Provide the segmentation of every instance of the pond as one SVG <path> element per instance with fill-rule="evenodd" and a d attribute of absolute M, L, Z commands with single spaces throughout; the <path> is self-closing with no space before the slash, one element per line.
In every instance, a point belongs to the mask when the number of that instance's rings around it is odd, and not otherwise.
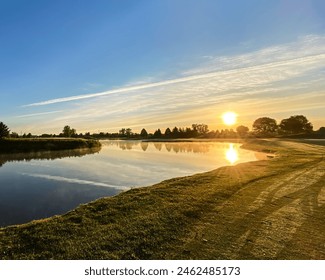
<path fill-rule="evenodd" d="M 196 173 L 212 170 L 222 166 L 267 158 L 262 154 L 238 148 L 241 144 L 218 142 L 149 142 L 116 140 L 114 141 L 104 140 L 100 150 L 87 151 L 83 150 L 54 152 L 44 152 L 21 154 L 0 155 L 0 227 L 24 223 L 36 219 L 44 218 L 67 212 L 81 204 L 86 203 L 101 197 L 112 196 L 133 187 L 147 186 L 170 178 L 189 175 Z"/>

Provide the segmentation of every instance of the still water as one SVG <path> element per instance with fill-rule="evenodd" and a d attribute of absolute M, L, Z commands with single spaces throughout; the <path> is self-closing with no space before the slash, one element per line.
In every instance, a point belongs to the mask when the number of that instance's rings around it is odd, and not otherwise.
<path fill-rule="evenodd" d="M 134 187 L 146 186 L 167 179 L 211 170 L 223 166 L 265 158 L 262 154 L 256 153 L 239 148 L 240 144 L 213 142 L 163 142 L 117 141 L 102 141 L 102 150 L 84 151 L 43 152 L 24 154 L 0 155 L 0 226 L 24 223 L 33 220 L 64 213 L 83 203 L 91 201 L 101 197 L 115 195 L 124 190 Z"/>

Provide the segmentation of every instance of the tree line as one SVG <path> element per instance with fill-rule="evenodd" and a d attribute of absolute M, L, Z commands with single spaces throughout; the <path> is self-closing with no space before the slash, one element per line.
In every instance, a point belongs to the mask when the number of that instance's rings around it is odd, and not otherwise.
<path fill-rule="evenodd" d="M 97 138 L 107 138 L 156 139 L 166 139 L 189 138 L 227 138 L 266 137 L 287 137 L 285 136 L 301 137 L 306 136 L 310 137 L 325 138 L 325 127 L 321 127 L 318 131 L 313 131 L 313 126 L 305 116 L 301 115 L 295 115 L 283 120 L 281 120 L 279 124 L 275 119 L 268 117 L 262 117 L 257 119 L 253 122 L 251 131 L 247 126 L 240 125 L 233 129 L 210 130 L 207 124 L 192 124 L 191 127 L 181 127 L 167 128 L 163 131 L 159 128 L 152 133 L 147 132 L 147 131 L 144 127 L 140 133 L 134 133 L 131 128 L 123 128 L 116 133 L 106 133 L 102 132 L 93 134 L 91 135 L 87 132 L 85 136 L 91 136 Z"/>
<path fill-rule="evenodd" d="M 306 136 L 310 137 L 325 138 L 325 127 L 321 127 L 318 131 L 313 131 L 313 126 L 305 116 L 301 115 L 295 115 L 283 120 L 281 120 L 279 124 L 275 119 L 268 117 L 260 117 L 253 122 L 251 132 L 247 126 L 240 125 L 233 129 L 209 130 L 208 125 L 204 124 L 192 124 L 191 127 L 181 127 L 167 128 L 163 131 L 159 128 L 152 133 L 150 133 L 144 128 L 138 133 L 133 132 L 131 128 L 123 128 L 115 133 L 102 132 L 96 133 L 85 132 L 87 133 L 77 133 L 76 129 L 66 125 L 60 134 L 43 134 L 39 136 L 33 135 L 30 133 L 19 136 L 18 133 L 12 132 L 11 134 L 8 127 L 4 123 L 0 122 L 0 138 L 10 137 L 14 138 L 23 137 L 21 138 L 44 137 L 64 137 L 87 138 L 108 138 L 131 139 L 166 139 L 189 138 L 235 138 L 258 137 L 287 137 L 285 136 L 301 137 Z"/>

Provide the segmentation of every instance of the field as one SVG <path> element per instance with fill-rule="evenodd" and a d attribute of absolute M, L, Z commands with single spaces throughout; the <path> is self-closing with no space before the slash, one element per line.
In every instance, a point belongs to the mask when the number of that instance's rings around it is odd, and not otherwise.
<path fill-rule="evenodd" d="M 244 144 L 244 148 L 275 154 L 271 160 L 251 162 L 219 168 L 209 172 L 186 177 L 170 179 L 149 187 L 133 189 L 114 197 L 100 199 L 80 207 L 64 215 L 16 226 L 0 229 L 0 259 L 325 259 L 325 171 L 325 146 L 283 140 L 253 140 Z"/>

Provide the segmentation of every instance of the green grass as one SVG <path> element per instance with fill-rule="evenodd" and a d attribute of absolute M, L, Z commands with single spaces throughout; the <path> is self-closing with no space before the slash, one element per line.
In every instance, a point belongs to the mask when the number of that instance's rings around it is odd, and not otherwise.
<path fill-rule="evenodd" d="M 47 151 L 54 151 L 63 150 L 76 149 L 93 148 L 100 147 L 100 142 L 96 140 L 81 139 L 69 138 L 32 138 L 28 139 L 16 138 L 7 138 L 3 139 L 0 139 L 0 153 L 17 153 L 24 152 Z"/>
<path fill-rule="evenodd" d="M 286 141 L 271 140 L 273 141 L 256 140 L 245 143 L 243 147 L 258 151 L 272 152 L 276 155 L 272 160 L 251 162 L 219 168 L 209 172 L 185 177 L 170 179 L 149 187 L 133 189 L 113 197 L 105 198 L 83 205 L 64 215 L 16 226 L 0 229 L 0 259 L 325 259 L 324 234 L 325 230 L 324 213 L 325 194 L 323 189 L 325 177 L 324 147 Z"/>

